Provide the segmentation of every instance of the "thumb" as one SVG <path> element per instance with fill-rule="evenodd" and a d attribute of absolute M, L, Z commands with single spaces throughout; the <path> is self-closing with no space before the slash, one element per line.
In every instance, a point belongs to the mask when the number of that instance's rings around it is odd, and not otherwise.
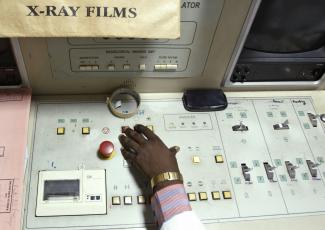
<path fill-rule="evenodd" d="M 176 155 L 180 150 L 180 147 L 178 146 L 174 146 L 168 149 L 170 150 L 172 154 Z"/>

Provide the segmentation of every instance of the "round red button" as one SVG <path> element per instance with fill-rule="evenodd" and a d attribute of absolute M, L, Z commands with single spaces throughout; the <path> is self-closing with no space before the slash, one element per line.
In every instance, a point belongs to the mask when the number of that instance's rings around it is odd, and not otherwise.
<path fill-rule="evenodd" d="M 104 158 L 110 158 L 114 152 L 114 146 L 112 142 L 108 141 L 105 141 L 101 143 L 99 147 L 99 154 Z"/>

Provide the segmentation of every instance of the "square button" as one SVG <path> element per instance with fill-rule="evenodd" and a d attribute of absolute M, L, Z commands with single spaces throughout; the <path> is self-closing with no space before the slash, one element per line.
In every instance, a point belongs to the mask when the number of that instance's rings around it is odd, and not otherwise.
<path fill-rule="evenodd" d="M 143 71 L 146 69 L 146 65 L 144 64 L 140 64 L 139 67 L 140 70 Z"/>
<path fill-rule="evenodd" d="M 202 200 L 208 200 L 207 193 L 205 192 L 199 192 L 199 199 Z"/>
<path fill-rule="evenodd" d="M 121 201 L 120 196 L 116 196 L 112 197 L 112 204 L 115 205 L 120 205 L 121 203 Z"/>
<path fill-rule="evenodd" d="M 146 199 L 145 196 L 141 195 L 140 194 L 137 198 L 138 204 L 145 204 L 146 203 Z"/>
<path fill-rule="evenodd" d="M 215 162 L 218 163 L 224 163 L 224 160 L 222 155 L 216 155 L 215 158 Z"/>
<path fill-rule="evenodd" d="M 57 135 L 64 135 L 65 133 L 65 128 L 64 127 L 60 127 L 58 128 L 57 129 Z"/>
<path fill-rule="evenodd" d="M 129 70 L 130 69 L 130 65 L 129 64 L 125 64 L 124 66 L 123 64 L 123 69 L 125 70 Z"/>
<path fill-rule="evenodd" d="M 110 64 L 109 66 L 108 64 L 108 71 L 115 71 L 115 65 L 114 64 Z"/>
<path fill-rule="evenodd" d="M 124 204 L 127 205 L 132 205 L 132 196 L 124 196 Z"/>
<path fill-rule="evenodd" d="M 232 199 L 232 196 L 230 191 L 224 191 L 222 192 L 223 194 L 223 198 L 226 199 Z"/>
<path fill-rule="evenodd" d="M 197 200 L 196 195 L 195 193 L 189 193 L 187 194 L 188 196 L 189 201 L 196 201 Z"/>
<path fill-rule="evenodd" d="M 192 162 L 195 164 L 199 164 L 200 162 L 200 157 L 198 156 L 193 156 L 192 158 Z"/>
<path fill-rule="evenodd" d="M 220 194 L 220 192 L 218 191 L 214 191 L 210 194 L 212 194 L 212 199 L 215 200 L 220 200 L 221 199 Z"/>
<path fill-rule="evenodd" d="M 82 133 L 83 135 L 87 135 L 90 134 L 90 127 L 83 127 L 82 129 Z"/>
<path fill-rule="evenodd" d="M 154 132 L 154 126 L 152 125 L 147 125 L 149 126 L 145 126 L 153 132 Z"/>

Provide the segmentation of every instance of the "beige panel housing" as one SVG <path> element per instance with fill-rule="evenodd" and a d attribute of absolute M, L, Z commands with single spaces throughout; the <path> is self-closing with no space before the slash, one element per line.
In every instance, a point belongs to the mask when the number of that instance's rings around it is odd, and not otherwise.
<path fill-rule="evenodd" d="M 24 38 L 20 39 L 20 43 L 30 82 L 34 94 L 38 95 L 57 94 L 93 94 L 108 93 L 121 86 L 127 86 L 135 89 L 140 92 L 180 92 L 188 88 L 219 88 L 224 78 L 225 74 L 235 50 L 236 46 L 241 38 L 241 32 L 251 13 L 256 0 L 225 0 L 224 6 L 211 48 L 205 71 L 201 77 L 193 78 L 162 79 L 162 78 L 112 78 L 67 78 L 59 79 L 53 78 L 48 51 L 46 39 L 42 38 Z"/>

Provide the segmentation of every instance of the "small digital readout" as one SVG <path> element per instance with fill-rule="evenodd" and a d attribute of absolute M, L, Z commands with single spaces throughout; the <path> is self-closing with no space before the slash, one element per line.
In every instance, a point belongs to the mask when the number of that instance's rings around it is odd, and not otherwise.
<path fill-rule="evenodd" d="M 45 201 L 53 199 L 62 199 L 66 198 L 71 199 L 79 199 L 80 195 L 80 180 L 48 180 L 44 181 L 44 191 L 43 200 Z"/>

